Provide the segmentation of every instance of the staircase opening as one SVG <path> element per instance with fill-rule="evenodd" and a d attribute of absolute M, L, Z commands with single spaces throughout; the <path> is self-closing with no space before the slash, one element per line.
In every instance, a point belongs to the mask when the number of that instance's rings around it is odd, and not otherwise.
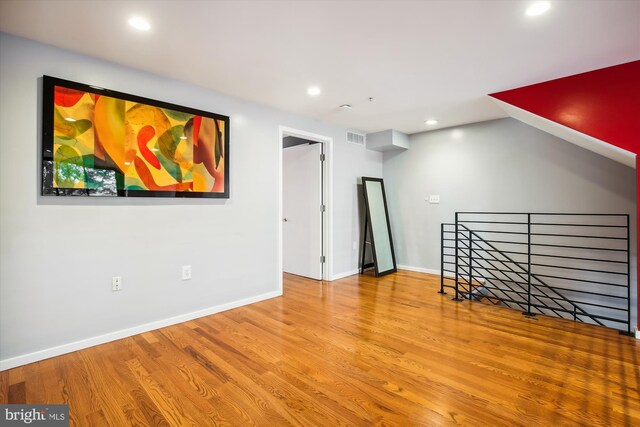
<path fill-rule="evenodd" d="M 456 212 L 454 223 L 441 224 L 441 293 L 451 292 L 454 300 L 484 302 L 520 310 L 527 316 L 544 315 L 615 328 L 631 336 L 629 214 L 539 213 L 462 212 Z"/>

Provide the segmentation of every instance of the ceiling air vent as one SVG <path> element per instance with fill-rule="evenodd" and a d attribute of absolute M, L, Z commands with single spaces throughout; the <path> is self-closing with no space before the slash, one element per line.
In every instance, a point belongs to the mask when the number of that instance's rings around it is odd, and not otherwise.
<path fill-rule="evenodd" d="M 357 133 L 352 131 L 348 131 L 346 132 L 346 136 L 347 142 L 348 142 L 364 146 L 365 145 L 366 137 L 364 134 Z"/>

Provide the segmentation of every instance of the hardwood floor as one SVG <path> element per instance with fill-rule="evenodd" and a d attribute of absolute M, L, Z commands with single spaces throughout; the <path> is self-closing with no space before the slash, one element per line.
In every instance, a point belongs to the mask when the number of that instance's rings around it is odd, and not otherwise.
<path fill-rule="evenodd" d="M 604 328 L 541 317 L 533 321 L 510 309 L 476 303 L 450 301 L 451 295 L 436 294 L 439 277 L 404 271 L 386 277 L 352 276 L 335 282 L 323 283 L 286 275 L 285 296 L 35 363 L 0 373 L 0 403 L 70 403 L 71 424 L 81 426 L 174 425 L 303 426 L 378 425 L 417 426 L 460 425 L 485 426 L 640 426 L 640 342 Z"/>

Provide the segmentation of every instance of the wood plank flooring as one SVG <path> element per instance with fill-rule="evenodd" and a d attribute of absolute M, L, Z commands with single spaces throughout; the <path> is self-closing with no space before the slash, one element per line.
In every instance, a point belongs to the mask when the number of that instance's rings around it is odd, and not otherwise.
<path fill-rule="evenodd" d="M 451 295 L 437 295 L 438 276 L 402 271 L 385 277 L 353 276 L 326 284 L 286 274 L 285 296 L 24 366 L 0 373 L 0 403 L 69 403 L 72 426 L 184 425 L 207 426 L 369 426 L 373 425 L 406 426 L 470 425 L 475 426 L 640 426 L 640 342 L 604 328 L 542 317 L 534 321 L 506 308 L 476 303 L 450 301 Z"/>

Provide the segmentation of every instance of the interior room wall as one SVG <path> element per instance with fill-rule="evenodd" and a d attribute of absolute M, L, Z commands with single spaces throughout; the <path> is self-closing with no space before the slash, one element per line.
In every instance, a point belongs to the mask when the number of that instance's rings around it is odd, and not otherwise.
<path fill-rule="evenodd" d="M 332 255 L 331 263 L 333 276 L 357 270 L 358 252 L 351 244 L 360 236 L 357 203 L 358 176 L 382 176 L 382 155 L 345 142 L 345 130 L 198 87 L 5 34 L 0 34 L 0 261 L 0 369 L 60 353 L 214 311 L 278 295 L 277 243 L 278 239 L 278 158 L 280 154 L 279 125 L 333 137 L 332 177 L 332 200 L 328 203 L 333 216 Z M 39 179 L 40 167 L 41 76 L 45 74 L 230 116 L 230 200 L 117 199 L 57 198 L 40 196 Z M 123 291 L 111 292 L 111 276 L 123 276 Z M 192 265 L 193 280 L 181 281 L 181 265 Z"/>
<path fill-rule="evenodd" d="M 636 282 L 635 275 L 636 245 L 635 170 L 515 120 L 509 118 L 411 135 L 409 150 L 384 153 L 383 172 L 387 194 L 397 261 L 402 267 L 440 273 L 440 223 L 454 221 L 455 211 L 550 212 L 624 213 L 631 214 L 632 288 Z M 424 199 L 431 195 L 440 195 L 441 204 L 431 204 Z M 632 296 L 632 308 L 636 305 Z"/>

